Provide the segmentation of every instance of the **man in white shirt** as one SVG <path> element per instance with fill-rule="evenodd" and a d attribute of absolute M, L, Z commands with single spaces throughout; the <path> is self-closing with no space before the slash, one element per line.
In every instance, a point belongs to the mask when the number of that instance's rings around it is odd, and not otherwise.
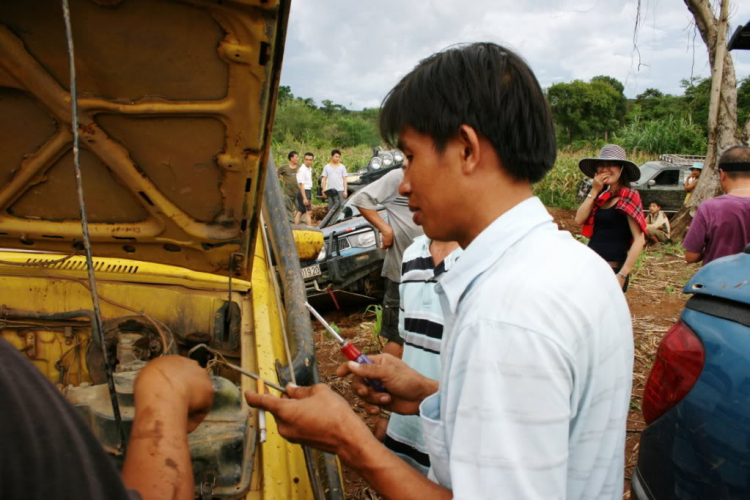
<path fill-rule="evenodd" d="M 331 161 L 324 167 L 321 175 L 322 179 L 322 187 L 323 197 L 328 200 L 328 206 L 329 212 L 335 211 L 343 204 L 343 200 L 347 198 L 347 175 L 346 166 L 341 163 L 341 152 L 337 149 L 333 149 L 331 153 Z"/>
<path fill-rule="evenodd" d="M 312 172 L 311 168 L 313 163 L 314 157 L 313 153 L 307 151 L 304 155 L 303 165 L 299 167 L 296 177 L 299 189 L 297 196 L 297 212 L 295 215 L 295 224 L 299 224 L 304 213 L 306 226 L 312 226 L 311 213 L 312 208 L 311 204 Z"/>
<path fill-rule="evenodd" d="M 360 396 L 400 414 L 420 414 L 431 466 L 428 479 L 406 465 L 380 443 L 341 397 L 322 383 L 312 387 L 287 386 L 288 400 L 247 392 L 248 403 L 273 412 L 282 437 L 337 453 L 342 461 L 360 473 L 380 495 L 392 499 L 621 499 L 623 491 L 624 443 L 631 388 L 633 349 L 631 318 L 619 285 L 608 264 L 566 232 L 560 231 L 530 187 L 554 167 L 556 144 L 552 117 L 541 87 L 525 62 L 512 51 L 491 43 L 478 43 L 452 48 L 427 58 L 397 84 L 384 101 L 380 115 L 381 135 L 404 152 L 408 164 L 400 190 L 429 239 L 458 242 L 465 252 L 449 272 L 440 277 L 436 286 L 445 318 L 439 382 L 422 376 L 391 355 L 372 356 L 375 364 L 346 363 L 337 375 L 356 374 L 351 388 Z M 381 380 L 389 393 L 375 393 L 364 383 L 363 377 Z"/>

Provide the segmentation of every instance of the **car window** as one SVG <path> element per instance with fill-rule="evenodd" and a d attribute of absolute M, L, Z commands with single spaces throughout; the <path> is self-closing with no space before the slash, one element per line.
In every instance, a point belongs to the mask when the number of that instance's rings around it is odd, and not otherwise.
<path fill-rule="evenodd" d="M 656 186 L 667 186 L 678 185 L 680 176 L 680 170 L 676 169 L 667 169 L 669 170 L 664 170 L 657 175 L 654 179 Z"/>

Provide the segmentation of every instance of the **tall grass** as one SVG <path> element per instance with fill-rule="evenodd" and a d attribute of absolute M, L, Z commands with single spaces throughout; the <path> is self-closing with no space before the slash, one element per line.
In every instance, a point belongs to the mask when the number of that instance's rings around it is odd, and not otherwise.
<path fill-rule="evenodd" d="M 587 150 L 574 151 L 559 150 L 554 168 L 541 182 L 534 185 L 534 194 L 539 197 L 546 206 L 559 207 L 567 209 L 573 209 L 577 208 L 576 194 L 579 181 L 584 177 L 578 167 L 579 159 L 598 156 L 599 151 Z M 656 155 L 651 155 L 638 152 L 633 154 L 628 150 L 628 159 L 639 165 L 657 159 Z"/>
<path fill-rule="evenodd" d="M 624 127 L 618 134 L 619 142 L 629 151 L 641 151 L 654 154 L 664 153 L 705 154 L 707 139 L 702 129 L 689 118 L 677 118 L 670 116 L 664 119 L 654 120 L 635 120 Z"/>

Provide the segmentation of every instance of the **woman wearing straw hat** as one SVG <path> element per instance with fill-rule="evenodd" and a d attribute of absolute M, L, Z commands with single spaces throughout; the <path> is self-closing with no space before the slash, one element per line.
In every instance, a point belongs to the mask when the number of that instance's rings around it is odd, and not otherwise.
<path fill-rule="evenodd" d="M 575 222 L 583 224 L 582 235 L 589 238 L 589 247 L 607 261 L 613 269 L 624 291 L 628 288 L 629 275 L 645 244 L 646 224 L 639 192 L 630 188 L 630 183 L 640 178 L 640 170 L 636 164 L 627 160 L 625 150 L 618 145 L 606 145 L 601 150 L 599 157 L 582 159 L 579 163 L 580 170 L 587 176 L 593 179 L 592 190 L 576 213 Z"/>

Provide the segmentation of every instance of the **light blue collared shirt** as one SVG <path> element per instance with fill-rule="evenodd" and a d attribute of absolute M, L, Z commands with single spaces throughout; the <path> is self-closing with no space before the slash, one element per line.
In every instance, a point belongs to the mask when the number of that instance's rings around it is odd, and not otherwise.
<path fill-rule="evenodd" d="M 630 398 L 633 355 L 631 318 L 622 292 L 610 267 L 597 255 L 566 232 L 559 231 L 539 199 L 533 197 L 513 207 L 487 227 L 467 248 L 453 268 L 440 279 L 437 288 L 446 320 L 441 355 L 440 391 L 423 402 L 420 411 L 432 468 L 429 475 L 453 492 L 455 499 L 521 498 L 526 499 L 618 499 L 622 498 L 625 432 Z"/>

